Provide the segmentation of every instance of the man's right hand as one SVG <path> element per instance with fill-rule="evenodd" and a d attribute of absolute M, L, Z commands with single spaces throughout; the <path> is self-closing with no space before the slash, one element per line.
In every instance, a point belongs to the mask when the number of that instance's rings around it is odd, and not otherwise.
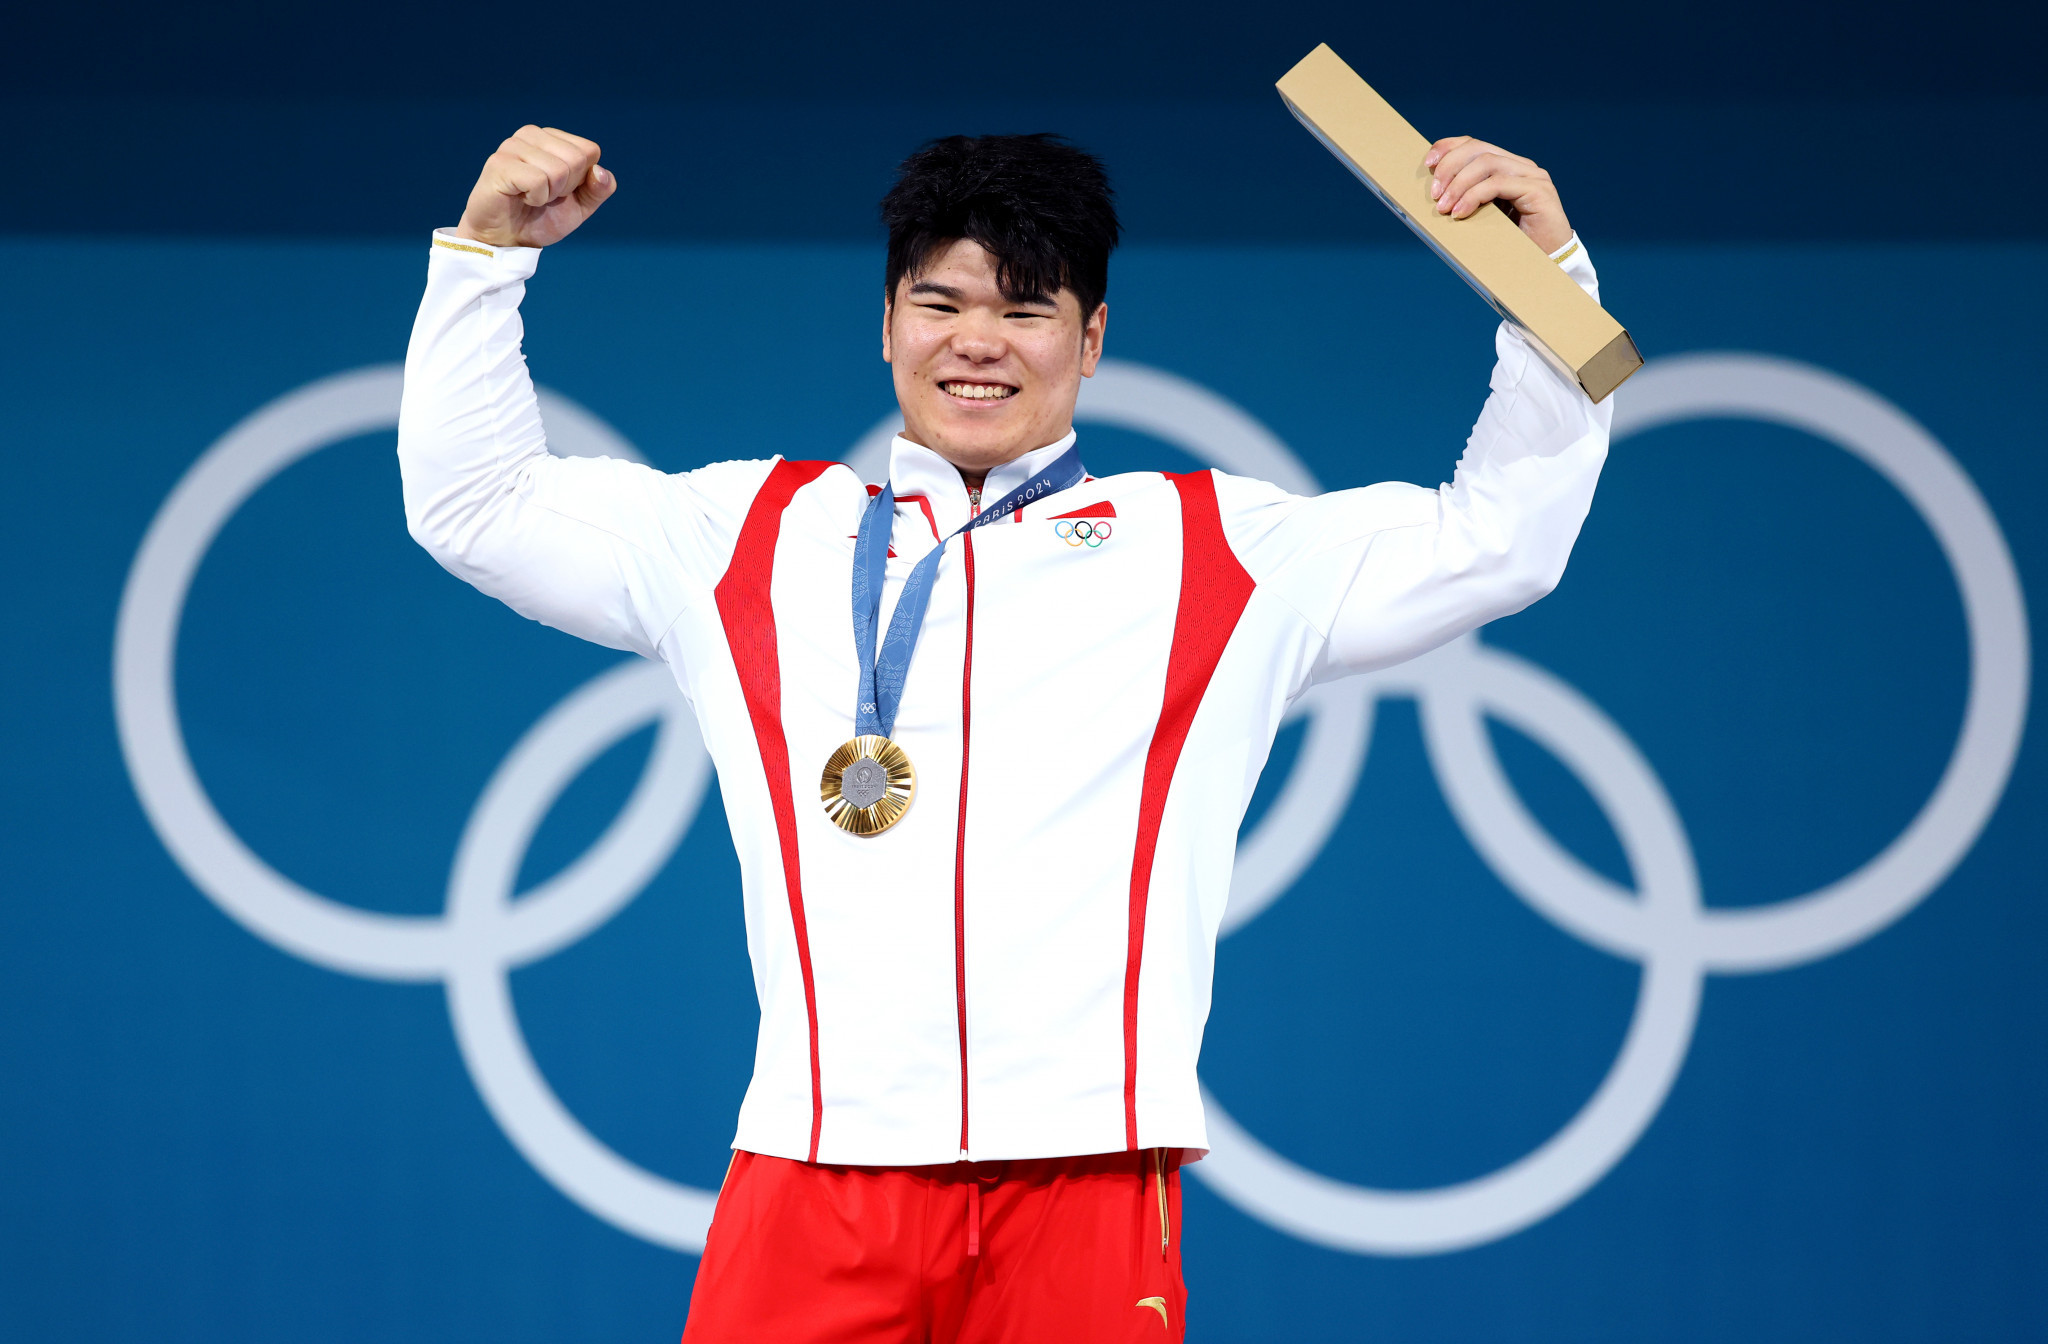
<path fill-rule="evenodd" d="M 457 232 L 464 237 L 490 245 L 544 247 L 561 240 L 582 224 L 617 188 L 616 176 L 598 165 L 601 149 L 594 142 L 559 130 L 526 125 L 503 143 L 487 162 L 470 196 Z"/>

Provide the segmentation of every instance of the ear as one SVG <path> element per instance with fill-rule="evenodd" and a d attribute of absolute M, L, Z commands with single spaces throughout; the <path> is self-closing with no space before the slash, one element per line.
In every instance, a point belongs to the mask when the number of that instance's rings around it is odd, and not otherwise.
<path fill-rule="evenodd" d="M 1081 372 L 1084 377 L 1093 377 L 1103 351 L 1107 317 L 1107 302 L 1099 305 L 1085 324 L 1082 340 Z"/>
<path fill-rule="evenodd" d="M 885 294 L 882 327 L 882 358 L 885 363 L 892 363 L 891 340 L 891 327 L 893 315 L 893 307 L 892 296 Z"/>

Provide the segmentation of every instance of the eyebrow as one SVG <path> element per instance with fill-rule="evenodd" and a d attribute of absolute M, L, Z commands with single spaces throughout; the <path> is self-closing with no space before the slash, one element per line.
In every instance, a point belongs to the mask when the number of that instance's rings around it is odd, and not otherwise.
<path fill-rule="evenodd" d="M 933 295 L 955 302 L 965 301 L 964 290 L 930 281 L 917 281 L 911 285 L 908 292 L 909 296 Z M 1006 302 L 1033 306 L 1057 307 L 1056 299 L 1042 293 L 1016 296 L 1004 296 Z"/>

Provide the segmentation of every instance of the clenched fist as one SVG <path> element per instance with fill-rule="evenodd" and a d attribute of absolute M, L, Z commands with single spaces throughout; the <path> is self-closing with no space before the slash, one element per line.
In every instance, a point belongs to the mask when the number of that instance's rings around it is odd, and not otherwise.
<path fill-rule="evenodd" d="M 503 142 L 487 162 L 470 195 L 457 232 L 464 237 L 495 246 L 544 247 L 561 240 L 582 224 L 617 188 L 616 176 L 598 165 L 600 147 L 592 141 L 559 130 L 527 125 Z"/>

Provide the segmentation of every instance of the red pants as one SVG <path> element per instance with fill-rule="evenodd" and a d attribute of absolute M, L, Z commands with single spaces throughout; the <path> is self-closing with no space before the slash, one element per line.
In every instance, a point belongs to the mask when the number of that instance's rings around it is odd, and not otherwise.
<path fill-rule="evenodd" d="M 830 1167 L 738 1151 L 722 1188 L 693 1293 L 683 1344 L 1180 1344 L 1186 1293 L 1181 1277 L 1179 1155 L 1168 1149 L 1074 1157 L 900 1168 Z"/>

